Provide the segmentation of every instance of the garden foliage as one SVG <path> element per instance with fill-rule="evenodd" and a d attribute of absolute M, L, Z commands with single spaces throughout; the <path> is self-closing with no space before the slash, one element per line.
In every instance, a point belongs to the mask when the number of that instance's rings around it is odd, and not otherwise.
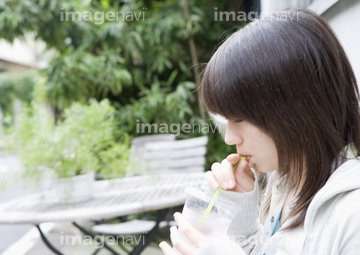
<path fill-rule="evenodd" d="M 193 35 L 197 49 L 197 54 L 200 63 L 206 63 L 216 48 L 225 37 L 244 24 L 225 21 L 214 21 L 214 8 L 221 10 L 238 10 L 243 7 L 236 1 L 210 1 L 188 0 L 190 17 L 186 22 L 184 16 L 183 1 L 171 0 L 161 1 L 149 0 L 137 1 L 133 0 L 119 1 L 103 0 L 99 1 L 81 0 L 5 0 L 0 2 L 0 37 L 12 42 L 15 38 L 21 38 L 30 32 L 34 34 L 35 38 L 46 42 L 48 49 L 54 49 L 56 53 L 49 66 L 38 73 L 46 79 L 48 99 L 56 113 L 64 111 L 74 102 L 86 103 L 93 98 L 97 100 L 108 99 L 116 110 L 116 114 L 123 131 L 131 136 L 145 135 L 135 132 L 136 119 L 146 123 L 204 123 L 200 116 L 193 68 L 203 69 L 204 65 L 192 66 L 189 47 L 190 30 Z M 131 12 L 143 15 L 140 19 L 96 22 L 92 20 L 63 21 L 67 12 L 93 13 L 120 12 L 126 14 Z M 218 134 L 209 134 L 194 133 L 180 135 L 183 137 L 205 135 L 210 137 L 208 162 L 221 159 L 234 149 L 226 146 Z M 207 122 L 211 122 L 208 117 Z"/>

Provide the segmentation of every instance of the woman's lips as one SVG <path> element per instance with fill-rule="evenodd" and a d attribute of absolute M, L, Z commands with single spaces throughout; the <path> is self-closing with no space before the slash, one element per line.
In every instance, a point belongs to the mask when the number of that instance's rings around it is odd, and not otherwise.
<path fill-rule="evenodd" d="M 247 157 L 246 155 L 246 160 L 249 164 L 250 163 L 251 157 L 249 154 Z"/>

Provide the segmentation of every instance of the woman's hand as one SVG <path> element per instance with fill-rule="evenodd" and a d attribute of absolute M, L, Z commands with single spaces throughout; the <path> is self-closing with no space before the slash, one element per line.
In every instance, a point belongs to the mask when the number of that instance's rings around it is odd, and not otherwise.
<path fill-rule="evenodd" d="M 228 190 L 238 192 L 251 192 L 254 188 L 254 176 L 248 163 L 246 160 L 242 160 L 238 165 L 234 173 L 233 166 L 240 160 L 241 156 L 237 154 L 231 154 L 220 163 L 217 162 L 213 164 L 210 171 L 206 172 L 206 179 L 211 186 L 216 189 L 221 185 L 224 190 Z"/>
<path fill-rule="evenodd" d="M 174 218 L 178 225 L 180 230 L 183 234 L 188 240 L 184 240 L 180 235 L 177 227 L 171 227 L 170 231 L 170 235 L 171 241 L 174 247 L 183 255 L 195 255 L 196 251 L 201 245 L 205 243 L 206 238 L 198 231 L 186 221 L 181 213 L 175 213 Z M 165 255 L 179 255 L 164 241 L 159 244 L 159 246 Z"/>

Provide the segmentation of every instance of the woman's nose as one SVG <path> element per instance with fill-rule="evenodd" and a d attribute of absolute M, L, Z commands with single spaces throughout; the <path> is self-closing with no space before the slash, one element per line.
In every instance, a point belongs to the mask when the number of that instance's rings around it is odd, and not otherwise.
<path fill-rule="evenodd" d="M 225 143 L 229 145 L 238 145 L 243 143 L 243 139 L 239 133 L 237 132 L 236 131 L 235 127 L 228 121 L 226 129 L 225 138 Z"/>

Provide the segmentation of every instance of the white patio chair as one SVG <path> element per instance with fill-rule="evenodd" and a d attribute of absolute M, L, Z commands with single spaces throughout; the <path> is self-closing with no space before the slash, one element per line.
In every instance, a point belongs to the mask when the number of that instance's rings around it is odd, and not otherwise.
<path fill-rule="evenodd" d="M 146 142 L 141 150 L 141 154 L 145 159 L 147 171 L 153 174 L 168 174 L 180 172 L 200 172 L 204 171 L 206 148 L 208 137 L 205 136 L 201 137 L 181 140 L 155 141 L 150 141 Z M 115 224 L 105 224 L 97 225 L 92 228 L 93 231 L 101 234 L 116 235 L 142 234 L 152 231 L 156 226 L 157 221 L 141 220 L 132 220 L 126 222 Z M 162 221 L 158 223 L 158 228 L 168 227 L 177 224 L 173 221 Z"/>
<path fill-rule="evenodd" d="M 145 144 L 144 158 L 147 163 L 146 169 L 152 173 L 165 173 L 188 172 L 199 172 L 204 171 L 206 148 L 208 137 L 204 136 L 202 137 L 171 141 L 167 141 L 149 142 Z"/>
<path fill-rule="evenodd" d="M 175 139 L 175 135 L 169 134 L 161 134 L 157 135 L 149 135 L 133 138 L 131 141 L 130 147 L 129 162 L 126 173 L 126 176 L 141 175 L 147 174 L 146 173 L 146 167 L 147 163 L 144 157 L 145 151 L 145 145 L 148 143 L 166 141 L 174 141 Z"/>
<path fill-rule="evenodd" d="M 137 137 L 132 139 L 131 142 L 130 148 L 133 149 L 138 149 L 144 147 L 145 144 L 149 142 L 166 141 L 171 141 L 175 140 L 175 135 L 169 134 L 161 134 L 157 135 L 149 135 Z"/>

